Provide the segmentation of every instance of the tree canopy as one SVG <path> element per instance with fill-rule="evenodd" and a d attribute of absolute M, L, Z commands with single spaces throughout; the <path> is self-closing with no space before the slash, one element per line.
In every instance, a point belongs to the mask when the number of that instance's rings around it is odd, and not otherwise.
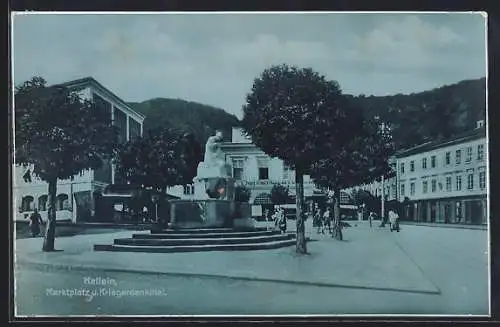
<path fill-rule="evenodd" d="M 340 143 L 344 142 L 344 138 L 349 135 L 348 131 L 352 127 L 350 116 L 344 111 L 346 107 L 341 104 L 343 99 L 340 87 L 337 82 L 328 80 L 323 76 L 309 68 L 300 69 L 296 67 L 283 64 L 266 69 L 254 82 L 251 93 L 247 95 L 246 103 L 243 107 L 244 116 L 242 122 L 245 132 L 251 136 L 254 143 L 270 156 L 280 158 L 288 165 L 307 174 L 310 166 L 320 154 L 317 145 L 325 138 L 334 139 Z"/>
<path fill-rule="evenodd" d="M 392 177 L 394 173 L 389 164 L 389 158 L 395 151 L 389 127 L 387 126 L 381 127 L 377 121 L 371 120 L 364 120 L 361 128 L 351 131 L 352 137 L 350 142 L 340 145 L 336 142 L 325 139 L 321 144 L 323 156 L 311 165 L 311 176 L 317 185 L 334 190 L 338 190 L 362 184 L 370 183 L 382 176 L 388 177 Z"/>
<path fill-rule="evenodd" d="M 196 174 L 197 165 L 202 159 L 202 154 L 201 147 L 192 134 L 181 133 L 168 129 L 155 129 L 147 132 L 145 137 L 139 137 L 126 143 L 120 150 L 116 159 L 117 169 L 118 176 L 128 182 L 135 185 L 149 187 L 159 190 L 165 191 L 167 187 L 182 184 L 186 184 L 191 183 Z"/>
<path fill-rule="evenodd" d="M 286 204 L 289 198 L 289 191 L 288 187 L 286 187 L 280 184 L 274 184 L 272 188 L 270 194 L 271 200 L 274 205 L 279 205 Z"/>

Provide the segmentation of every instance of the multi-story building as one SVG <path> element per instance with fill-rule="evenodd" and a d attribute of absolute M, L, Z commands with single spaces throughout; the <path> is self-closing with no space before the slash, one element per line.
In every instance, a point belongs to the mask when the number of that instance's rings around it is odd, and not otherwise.
<path fill-rule="evenodd" d="M 475 129 L 447 140 L 428 142 L 418 146 L 400 151 L 397 155 L 397 170 L 398 200 L 405 203 L 405 211 L 402 218 L 413 221 L 428 222 L 487 224 L 487 211 L 488 167 L 486 134 L 484 124 L 481 120 Z"/>
<path fill-rule="evenodd" d="M 87 170 L 71 179 L 58 181 L 57 188 L 57 196 L 56 215 L 58 220 L 66 220 L 77 221 L 90 219 L 95 213 L 95 198 L 100 195 L 107 185 L 117 182 L 115 176 L 115 170 L 111 162 L 105 162 L 102 168 L 95 170 Z M 79 94 L 81 98 L 93 101 L 108 111 L 114 123 L 120 128 L 119 141 L 124 142 L 142 135 L 144 116 L 136 112 L 121 99 L 90 76 L 62 84 Z M 14 207 L 17 213 L 14 217 L 15 220 L 24 220 L 36 207 L 40 212 L 44 220 L 47 216 L 48 185 L 35 176 L 31 177 L 31 182 L 27 182 L 23 177 L 28 172 L 26 168 L 14 165 L 13 191 L 14 197 Z"/>

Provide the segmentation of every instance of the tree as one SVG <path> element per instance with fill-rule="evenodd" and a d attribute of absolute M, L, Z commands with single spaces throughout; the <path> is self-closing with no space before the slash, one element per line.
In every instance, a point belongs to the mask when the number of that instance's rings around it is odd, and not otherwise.
<path fill-rule="evenodd" d="M 311 165 L 322 154 L 318 149 L 318 145 L 324 137 L 332 139 L 336 137 L 338 142 L 343 142 L 342 137 L 348 133 L 339 132 L 345 128 L 349 128 L 349 124 L 345 122 L 343 109 L 339 102 L 342 98 L 340 88 L 337 82 L 328 80 L 310 68 L 300 69 L 296 67 L 283 64 L 265 69 L 261 75 L 255 79 L 251 91 L 246 98 L 246 103 L 243 107 L 244 116 L 242 121 L 243 129 L 252 139 L 255 144 L 270 156 L 279 158 L 295 171 L 297 218 L 297 241 L 296 252 L 301 253 L 307 253 L 304 225 L 304 211 L 303 176 L 309 172 Z"/>
<path fill-rule="evenodd" d="M 118 176 L 131 184 L 143 187 L 150 187 L 164 196 L 168 187 L 181 184 L 186 184 L 191 183 L 196 174 L 197 165 L 202 159 L 202 154 L 201 147 L 192 134 L 179 132 L 166 128 L 159 128 L 154 130 L 150 130 L 145 137 L 139 137 L 126 143 L 120 150 L 116 159 L 117 168 L 116 172 Z"/>
<path fill-rule="evenodd" d="M 251 192 L 249 188 L 243 185 L 239 185 L 235 187 L 235 201 L 240 202 L 248 202 L 250 198 L 251 194 Z"/>
<path fill-rule="evenodd" d="M 48 220 L 42 251 L 53 251 L 55 240 L 57 179 L 71 179 L 75 175 L 89 169 L 97 169 L 102 165 L 102 161 L 111 158 L 117 142 L 118 130 L 112 124 L 111 115 L 102 108 L 89 101 L 81 99 L 78 94 L 63 86 L 47 86 L 45 80 L 40 77 L 35 77 L 15 88 L 15 163 L 30 168 L 33 174 L 48 183 Z"/>
<path fill-rule="evenodd" d="M 118 177 L 131 184 L 142 188 L 151 188 L 159 196 L 158 203 L 166 203 L 166 210 L 162 211 L 168 214 L 168 202 L 165 202 L 166 192 L 167 188 L 171 186 L 190 184 L 196 175 L 197 165 L 202 159 L 202 153 L 201 146 L 193 134 L 180 131 L 169 128 L 157 128 L 148 131 L 145 137 L 139 137 L 124 144 L 115 159 L 117 167 L 116 172 Z M 163 208 L 161 204 L 158 210 Z"/>
<path fill-rule="evenodd" d="M 280 205 L 284 204 L 288 201 L 289 197 L 289 191 L 288 187 L 286 187 L 280 184 L 275 184 L 272 188 L 270 194 L 271 200 L 274 205 Z"/>
<path fill-rule="evenodd" d="M 378 121 L 372 120 L 363 120 L 360 128 L 354 129 L 350 132 L 352 139 L 348 142 L 343 144 L 331 139 L 324 139 L 321 145 L 323 157 L 312 164 L 311 175 L 316 184 L 333 191 L 334 236 L 338 239 L 342 239 L 340 216 L 340 191 L 345 188 L 351 187 L 357 185 L 369 183 L 382 176 L 389 178 L 394 174 L 387 161 L 394 151 L 394 147 L 388 126 L 381 126 Z"/>

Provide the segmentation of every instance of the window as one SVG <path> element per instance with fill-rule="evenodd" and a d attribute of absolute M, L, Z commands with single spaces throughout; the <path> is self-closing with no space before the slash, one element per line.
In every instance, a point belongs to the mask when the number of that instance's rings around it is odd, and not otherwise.
<path fill-rule="evenodd" d="M 468 147 L 467 150 L 466 162 L 470 162 L 472 159 L 472 147 Z"/>
<path fill-rule="evenodd" d="M 467 179 L 467 189 L 472 190 L 474 185 L 474 177 L 473 173 L 469 173 Z"/>
<path fill-rule="evenodd" d="M 461 175 L 457 175 L 456 178 L 456 190 L 459 191 L 462 189 L 462 177 Z"/>
<path fill-rule="evenodd" d="M 413 172 L 414 172 L 415 168 L 415 165 L 413 160 L 411 161 L 410 162 L 410 171 Z"/>
<path fill-rule="evenodd" d="M 259 180 L 268 180 L 269 178 L 268 158 L 267 157 L 263 157 L 261 158 L 257 158 L 258 167 L 259 173 Z"/>
<path fill-rule="evenodd" d="M 477 147 L 477 160 L 483 160 L 484 158 L 484 146 L 483 144 L 479 144 Z"/>
<path fill-rule="evenodd" d="M 56 205 L 56 210 L 68 210 L 69 208 L 69 202 L 68 195 L 66 194 L 59 194 L 58 196 L 57 194 Z"/>
<path fill-rule="evenodd" d="M 404 197 L 405 195 L 405 184 L 401 184 L 400 187 L 401 192 L 401 196 Z"/>
<path fill-rule="evenodd" d="M 287 165 L 285 163 L 283 166 L 283 180 L 287 181 L 292 180 L 293 176 L 292 172 L 294 171 Z"/>
<path fill-rule="evenodd" d="M 259 180 L 267 180 L 269 179 L 268 172 L 268 168 L 259 168 Z"/>
<path fill-rule="evenodd" d="M 436 192 L 436 187 L 437 183 L 436 180 L 432 180 L 431 183 L 431 190 L 432 192 Z"/>
<path fill-rule="evenodd" d="M 410 185 L 410 195 L 413 196 L 415 195 L 415 184 L 413 181 Z"/>
<path fill-rule="evenodd" d="M 446 191 L 451 191 L 452 187 L 452 178 L 450 177 L 446 177 Z"/>
<path fill-rule="evenodd" d="M 450 152 L 446 152 L 445 157 L 445 165 L 450 165 L 451 161 L 451 154 Z"/>
<path fill-rule="evenodd" d="M 397 185 L 392 185 L 392 197 L 395 198 L 397 197 Z"/>
<path fill-rule="evenodd" d="M 234 159 L 232 160 L 233 174 L 233 178 L 237 179 L 238 180 L 242 180 L 243 178 L 243 159 Z"/>
<path fill-rule="evenodd" d="M 25 196 L 22 198 L 21 205 L 21 212 L 28 211 L 33 211 L 34 209 L 34 198 L 31 196 Z"/>
<path fill-rule="evenodd" d="M 435 168 L 436 166 L 436 156 L 434 155 L 435 156 L 431 156 L 431 168 Z"/>
<path fill-rule="evenodd" d="M 401 174 L 404 174 L 405 170 L 404 163 L 401 163 L 400 166 L 400 170 Z"/>
<path fill-rule="evenodd" d="M 427 158 L 422 158 L 422 168 L 425 169 L 427 168 Z"/>
<path fill-rule="evenodd" d="M 480 173 L 479 171 L 479 185 L 480 189 L 484 189 L 485 187 L 485 171 L 481 171 Z"/>
<path fill-rule="evenodd" d="M 460 164 L 461 162 L 461 150 L 456 150 L 456 164 Z"/>
<path fill-rule="evenodd" d="M 186 185 L 184 185 L 184 195 L 190 195 L 194 194 L 194 185 L 190 184 Z"/>
<path fill-rule="evenodd" d="M 47 209 L 47 205 L 48 197 L 47 195 L 43 195 L 39 197 L 38 202 L 38 210 L 41 211 L 46 211 Z"/>
<path fill-rule="evenodd" d="M 427 193 L 428 189 L 428 183 L 427 181 L 423 181 L 422 184 L 423 193 Z"/>

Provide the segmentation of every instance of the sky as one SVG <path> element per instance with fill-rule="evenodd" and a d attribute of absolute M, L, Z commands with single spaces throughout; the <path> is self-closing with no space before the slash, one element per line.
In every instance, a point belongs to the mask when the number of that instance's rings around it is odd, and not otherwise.
<path fill-rule="evenodd" d="M 13 81 L 16 86 L 34 76 L 43 76 L 50 85 L 91 76 L 125 101 L 139 102 L 154 98 L 178 98 L 219 107 L 241 118 L 243 105 L 255 79 L 269 66 L 285 63 L 302 68 L 312 68 L 329 79 L 337 81 L 345 94 L 385 95 L 418 92 L 465 80 L 486 77 L 485 17 L 478 13 L 292 13 L 240 14 L 230 13 L 208 14 L 85 14 L 14 14 L 12 23 L 13 37 L 12 43 Z"/>

